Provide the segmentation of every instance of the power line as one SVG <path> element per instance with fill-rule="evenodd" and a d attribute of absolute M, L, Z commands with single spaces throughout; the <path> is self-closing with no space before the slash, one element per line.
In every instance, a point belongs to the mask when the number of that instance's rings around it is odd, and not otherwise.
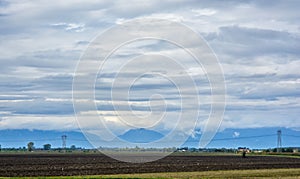
<path fill-rule="evenodd" d="M 89 141 L 86 139 L 67 139 L 70 141 Z"/>
<path fill-rule="evenodd" d="M 36 142 L 43 141 L 60 141 L 63 139 L 59 138 L 51 138 L 53 139 L 49 138 L 51 139 L 21 139 L 7 140 L 3 139 L 5 140 L 0 140 L 0 142 L 23 142 L 32 141 Z M 89 141 L 86 139 L 72 139 L 68 138 L 68 141 Z"/>
<path fill-rule="evenodd" d="M 260 135 L 250 136 L 238 137 L 224 138 L 220 138 L 212 139 L 212 141 L 219 141 L 234 140 L 238 140 L 254 138 L 261 138 L 265 137 L 278 136 L 278 134 L 268 134 L 264 135 Z M 59 141 L 63 139 L 61 138 L 52 138 L 46 139 L 48 138 L 44 138 L 42 139 L 23 139 L 5 140 L 0 140 L 0 142 L 20 142 L 35 141 L 33 142 L 42 141 Z M 78 141 L 87 142 L 90 140 L 84 139 L 72 138 L 68 138 L 68 141 Z M 285 134 L 281 134 L 281 136 L 287 137 L 291 137 L 300 138 L 300 136 L 294 135 Z M 175 142 L 176 142 L 176 140 L 172 140 Z M 172 142 L 171 140 L 170 142 Z"/>
<path fill-rule="evenodd" d="M 276 134 L 272 134 L 268 135 L 262 135 L 250 136 L 240 137 L 230 138 L 226 138 L 212 139 L 212 141 L 216 141 L 227 140 L 238 140 L 252 138 L 258 138 L 265 137 L 276 136 Z"/>
<path fill-rule="evenodd" d="M 282 135 L 282 136 L 291 137 L 293 137 L 300 138 L 300 136 L 295 135 L 283 134 Z"/>
<path fill-rule="evenodd" d="M 243 137 L 227 138 L 222 138 L 212 139 L 212 141 L 230 140 L 238 140 L 252 138 L 258 138 L 265 137 L 276 136 L 276 134 L 271 134 L 269 135 L 264 135 L 248 136 Z M 56 139 L 52 138 L 54 139 L 34 139 L 18 140 L 1 140 L 1 142 L 16 142 L 33 141 L 58 141 L 63 139 L 55 138 Z M 69 141 L 90 141 L 86 139 L 76 139 L 68 138 Z M 300 136 L 284 135 L 282 136 L 285 136 L 300 137 Z M 177 140 L 173 140 L 174 142 Z"/>
<path fill-rule="evenodd" d="M 1 140 L 0 142 L 19 142 L 34 141 L 58 141 L 62 139 L 25 139 L 27 140 L 23 139 L 17 139 L 15 140 Z"/>

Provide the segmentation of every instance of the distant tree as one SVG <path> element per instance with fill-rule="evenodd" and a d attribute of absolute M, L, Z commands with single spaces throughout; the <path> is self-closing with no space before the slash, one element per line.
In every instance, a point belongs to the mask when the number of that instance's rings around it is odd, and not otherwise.
<path fill-rule="evenodd" d="M 133 149 L 136 151 L 139 151 L 140 149 L 141 148 L 137 146 Z"/>
<path fill-rule="evenodd" d="M 27 150 L 31 152 L 32 150 L 33 152 L 34 147 L 34 143 L 33 142 L 29 142 L 27 145 Z"/>
<path fill-rule="evenodd" d="M 71 145 L 70 149 L 72 150 L 76 150 L 76 146 L 75 145 Z"/>
<path fill-rule="evenodd" d="M 293 151 L 293 149 L 291 148 L 284 148 L 284 152 L 287 152 L 292 153 Z"/>
<path fill-rule="evenodd" d="M 50 150 L 51 148 L 51 144 L 45 144 L 44 146 L 43 144 L 43 149 L 46 150 Z"/>

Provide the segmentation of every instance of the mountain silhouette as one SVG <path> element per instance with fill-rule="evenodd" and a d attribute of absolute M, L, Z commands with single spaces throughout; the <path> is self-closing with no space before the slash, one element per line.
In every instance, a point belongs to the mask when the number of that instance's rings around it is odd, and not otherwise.
<path fill-rule="evenodd" d="M 161 133 L 152 130 L 148 130 L 143 128 L 138 128 L 140 129 L 131 129 L 126 132 L 118 137 L 121 139 L 129 142 L 136 143 L 146 143 L 153 142 L 160 139 L 164 137 Z"/>

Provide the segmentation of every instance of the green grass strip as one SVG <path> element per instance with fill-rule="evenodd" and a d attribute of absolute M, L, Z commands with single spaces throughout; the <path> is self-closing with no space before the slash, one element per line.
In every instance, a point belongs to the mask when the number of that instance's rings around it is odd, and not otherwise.
<path fill-rule="evenodd" d="M 75 179 L 88 178 L 86 179 L 101 178 L 300 178 L 300 168 L 295 168 L 297 169 L 270 169 L 248 170 L 238 170 L 212 171 L 190 172 L 178 172 L 158 173 L 154 173 L 132 174 L 128 174 L 106 175 L 84 176 L 73 176 L 51 177 L 29 177 L 37 179 L 40 178 L 55 179 L 55 178 L 62 179 L 71 179 L 69 178 Z M 15 178 L 23 178 L 21 177 L 12 177 Z"/>

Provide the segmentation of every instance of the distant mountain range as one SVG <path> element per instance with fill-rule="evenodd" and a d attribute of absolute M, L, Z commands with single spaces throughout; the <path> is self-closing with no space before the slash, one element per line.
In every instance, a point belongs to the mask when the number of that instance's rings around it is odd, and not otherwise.
<path fill-rule="evenodd" d="M 119 138 L 129 142 L 138 143 L 146 143 L 153 142 L 160 139 L 164 137 L 164 135 L 158 132 L 152 130 L 148 130 L 143 128 L 138 128 L 140 129 L 133 129 L 129 130 L 123 134 L 119 136 Z"/>
<path fill-rule="evenodd" d="M 27 130 L 0 130 L 0 145 L 3 147 L 26 147 L 28 142 L 33 141 L 36 148 L 42 148 L 44 144 L 50 143 L 54 147 L 61 147 L 62 145 L 61 135 L 67 135 L 67 147 L 74 145 L 78 147 L 89 148 L 93 148 L 82 133 L 78 131 L 51 131 L 31 130 Z M 275 148 L 277 145 L 277 130 L 280 128 L 257 128 L 249 129 L 226 129 L 217 133 L 215 137 L 207 147 L 214 148 L 235 148 L 239 147 L 260 148 Z M 156 141 L 163 138 L 163 134 L 155 131 L 142 128 L 138 129 L 132 129 L 117 137 L 123 140 L 134 143 L 147 143 Z M 282 147 L 300 147 L 300 131 L 285 128 L 281 128 L 282 134 Z M 191 137 L 190 136 L 182 146 L 174 146 L 177 147 L 197 147 L 202 134 L 200 132 Z M 172 141 L 170 141 L 170 148 L 172 144 Z"/>

